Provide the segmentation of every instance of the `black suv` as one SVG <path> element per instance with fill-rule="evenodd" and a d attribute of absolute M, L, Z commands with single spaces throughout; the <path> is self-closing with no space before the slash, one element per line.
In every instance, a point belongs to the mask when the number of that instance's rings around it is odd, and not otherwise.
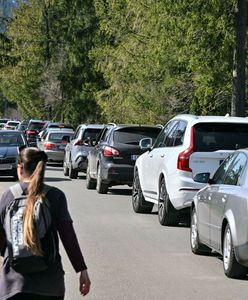
<path fill-rule="evenodd" d="M 161 130 L 161 127 L 156 126 L 136 125 L 122 125 L 110 124 L 105 126 L 99 136 L 95 147 L 89 152 L 88 159 L 86 181 L 86 187 L 89 189 L 97 189 L 97 192 L 102 194 L 107 193 L 109 187 L 116 185 L 126 184 L 130 186 L 132 185 L 134 164 L 138 156 L 143 153 L 139 146 L 139 142 L 142 138 L 149 137 L 154 141 Z"/>

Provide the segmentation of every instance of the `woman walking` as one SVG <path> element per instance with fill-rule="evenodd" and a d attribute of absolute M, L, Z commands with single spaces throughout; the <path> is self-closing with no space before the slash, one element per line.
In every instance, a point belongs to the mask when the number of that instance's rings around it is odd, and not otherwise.
<path fill-rule="evenodd" d="M 51 212 L 55 250 L 54 259 L 48 264 L 46 269 L 42 271 L 28 273 L 16 271 L 12 264 L 10 246 L 14 249 L 15 245 L 9 245 L 6 223 L 7 210 L 14 201 L 13 189 L 8 189 L 2 196 L 0 203 L 0 248 L 1 254 L 4 258 L 3 265 L 0 275 L 0 300 L 10 299 L 41 300 L 60 300 L 64 299 L 65 290 L 64 277 L 64 273 L 59 252 L 58 241 L 58 233 L 73 267 L 76 272 L 80 273 L 79 280 L 79 291 L 83 296 L 87 295 L 90 289 L 90 280 L 87 272 L 87 268 L 77 240 L 70 215 L 68 211 L 66 198 L 63 192 L 55 187 L 48 186 L 44 184 L 44 176 L 47 159 L 46 153 L 35 148 L 24 148 L 19 153 L 17 159 L 17 170 L 22 194 L 27 195 L 26 206 L 24 211 L 23 224 L 23 242 L 28 251 L 38 257 L 42 257 L 42 251 L 38 236 L 37 228 L 33 218 L 36 205 L 39 199 L 47 199 L 49 203 Z"/>

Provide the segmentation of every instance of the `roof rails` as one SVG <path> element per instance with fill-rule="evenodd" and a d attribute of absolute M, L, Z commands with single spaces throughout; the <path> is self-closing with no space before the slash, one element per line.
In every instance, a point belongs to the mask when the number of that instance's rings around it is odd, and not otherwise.
<path fill-rule="evenodd" d="M 106 125 L 117 126 L 116 123 L 112 122 L 111 122 Z"/>

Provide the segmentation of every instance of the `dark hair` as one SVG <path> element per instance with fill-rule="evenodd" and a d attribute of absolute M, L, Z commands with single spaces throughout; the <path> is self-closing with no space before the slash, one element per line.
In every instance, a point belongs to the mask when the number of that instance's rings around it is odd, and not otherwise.
<path fill-rule="evenodd" d="M 41 247 L 40 246 L 33 220 L 33 211 L 35 203 L 38 198 L 45 198 L 42 191 L 44 183 L 44 178 L 45 168 L 47 160 L 47 156 L 45 152 L 33 147 L 21 149 L 20 150 L 17 157 L 17 163 L 23 166 L 24 177 L 29 179 L 28 195 L 27 204 L 24 216 L 24 243 L 34 254 L 38 255 L 42 255 Z"/>

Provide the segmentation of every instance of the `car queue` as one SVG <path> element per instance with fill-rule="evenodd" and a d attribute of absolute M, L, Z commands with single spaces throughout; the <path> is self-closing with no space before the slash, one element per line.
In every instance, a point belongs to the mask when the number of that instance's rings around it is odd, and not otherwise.
<path fill-rule="evenodd" d="M 176 226 L 180 223 L 183 217 L 191 212 L 190 231 L 190 243 L 193 254 L 209 254 L 213 250 L 223 255 L 223 266 L 225 275 L 232 278 L 244 277 L 248 272 L 248 232 L 247 228 L 248 218 L 248 172 L 247 168 L 248 154 L 247 150 L 240 150 L 248 147 L 248 119 L 225 116 L 198 116 L 185 114 L 176 116 L 163 126 L 127 125 L 110 123 L 106 125 L 98 124 L 80 124 L 74 133 L 73 128 L 67 129 L 61 126 L 44 129 L 45 134 L 39 135 L 43 126 L 36 130 L 36 138 L 29 143 L 47 152 L 50 162 L 63 162 L 63 174 L 73 179 L 78 178 L 78 172 L 86 173 L 86 189 L 96 189 L 98 193 L 105 194 L 113 185 L 125 185 L 132 186 L 132 206 L 135 213 L 151 213 L 155 204 L 158 209 L 158 220 L 161 225 Z M 20 134 L 24 146 L 28 146 L 28 135 L 16 130 L 11 132 Z M 0 166 L 2 163 L 4 154 L 0 155 Z M 5 143 L 0 141 L 0 150 Z M 0 167 L 0 176 L 4 169 Z M 26 132 L 33 129 L 27 127 Z M 16 148 L 22 145 L 14 144 Z M 36 119 L 35 124 L 41 121 Z M 6 143 L 11 145 L 10 140 Z"/>

